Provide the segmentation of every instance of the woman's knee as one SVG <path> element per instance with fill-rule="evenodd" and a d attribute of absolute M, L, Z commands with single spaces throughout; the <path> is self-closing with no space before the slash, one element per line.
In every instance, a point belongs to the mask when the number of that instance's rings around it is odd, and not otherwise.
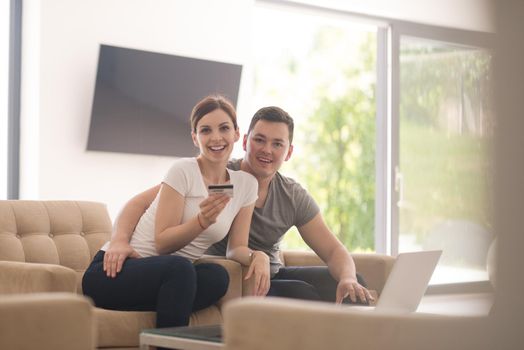
<path fill-rule="evenodd" d="M 161 268 L 164 274 L 164 277 L 167 278 L 182 279 L 188 281 L 192 281 L 196 280 L 196 276 L 195 267 L 192 262 L 188 259 L 183 257 L 177 256 L 164 256 L 161 262 Z"/>

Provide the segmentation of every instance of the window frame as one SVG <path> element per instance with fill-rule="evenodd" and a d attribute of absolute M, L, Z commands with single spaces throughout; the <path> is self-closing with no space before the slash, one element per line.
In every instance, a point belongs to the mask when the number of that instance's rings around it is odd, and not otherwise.
<path fill-rule="evenodd" d="M 19 199 L 20 191 L 20 117 L 21 91 L 21 57 L 22 35 L 22 0 L 11 0 L 9 12 L 9 41 L 8 64 L 9 78 L 7 92 L 7 102 L 8 108 L 7 129 L 7 199 Z"/>
<path fill-rule="evenodd" d="M 402 21 L 390 20 L 390 27 L 389 58 L 391 63 L 389 75 L 391 79 L 388 83 L 389 93 L 388 109 L 389 113 L 387 117 L 389 124 L 388 134 L 390 138 L 388 153 L 388 168 L 389 182 L 386 186 L 388 193 L 388 212 L 386 216 L 388 221 L 387 230 L 385 234 L 389 239 L 390 245 L 385 250 L 376 248 L 378 252 L 396 256 L 399 252 L 399 210 L 396 204 L 399 200 L 399 195 L 396 170 L 399 166 L 399 146 L 400 94 L 400 42 L 402 37 L 411 37 L 426 40 L 431 40 L 453 45 L 493 51 L 494 45 L 494 34 L 490 33 L 448 28 Z"/>

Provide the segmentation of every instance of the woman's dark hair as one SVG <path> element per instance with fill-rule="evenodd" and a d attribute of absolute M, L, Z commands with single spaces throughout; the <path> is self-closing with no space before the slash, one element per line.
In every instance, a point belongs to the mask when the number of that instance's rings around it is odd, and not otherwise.
<path fill-rule="evenodd" d="M 231 119 L 234 125 L 234 129 L 238 129 L 235 107 L 233 105 L 227 98 L 221 95 L 215 94 L 206 97 L 199 101 L 194 107 L 192 111 L 190 119 L 192 131 L 196 133 L 196 128 L 199 121 L 203 117 L 209 113 L 215 110 L 220 109 L 224 111 Z"/>
<path fill-rule="evenodd" d="M 265 120 L 271 122 L 280 122 L 286 124 L 288 128 L 289 134 L 289 141 L 292 145 L 294 126 L 294 122 L 287 112 L 280 108 L 275 106 L 268 106 L 260 109 L 255 113 L 251 120 L 248 131 L 248 135 L 254 128 L 256 123 L 260 120 Z"/>

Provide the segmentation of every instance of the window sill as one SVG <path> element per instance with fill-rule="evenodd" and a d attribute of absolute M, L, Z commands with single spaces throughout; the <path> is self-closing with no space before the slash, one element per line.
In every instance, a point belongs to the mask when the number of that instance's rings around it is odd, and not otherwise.
<path fill-rule="evenodd" d="M 428 286 L 426 293 L 426 295 L 452 294 L 473 293 L 493 293 L 494 289 L 492 285 L 487 279 L 483 281 L 477 281 L 456 283 L 442 284 L 433 284 Z"/>

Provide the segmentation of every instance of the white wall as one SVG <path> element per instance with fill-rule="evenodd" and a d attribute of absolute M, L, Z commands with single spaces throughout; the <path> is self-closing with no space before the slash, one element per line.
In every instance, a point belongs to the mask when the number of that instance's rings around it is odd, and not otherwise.
<path fill-rule="evenodd" d="M 113 218 L 125 201 L 134 194 L 160 182 L 173 160 L 169 157 L 86 151 L 92 101 L 96 74 L 99 44 L 103 43 L 118 46 L 243 64 L 248 53 L 250 13 L 253 1 L 239 0 L 216 1 L 211 0 L 45 0 L 25 0 L 24 5 L 22 123 L 21 199 L 78 199 L 106 202 Z"/>
<path fill-rule="evenodd" d="M 100 43 L 152 51 L 245 64 L 238 109 L 240 127 L 244 129 L 255 108 L 249 103 L 250 89 L 249 80 L 250 18 L 256 0 L 25 0 L 23 10 L 21 136 L 21 162 L 20 195 L 22 199 L 79 199 L 106 202 L 113 218 L 124 202 L 134 194 L 159 182 L 174 159 L 167 157 L 86 151 L 91 106 L 97 66 L 98 50 Z M 354 1 L 324 0 L 321 4 L 337 6 L 351 11 L 436 24 L 456 26 L 461 23 L 470 29 L 482 29 L 489 24 L 489 0 L 445 0 L 431 0 L 418 2 L 411 0 L 383 1 Z M 436 11 L 438 4 L 447 12 L 446 20 L 438 22 L 443 10 Z M 234 155 L 241 154 L 239 143 Z"/>

